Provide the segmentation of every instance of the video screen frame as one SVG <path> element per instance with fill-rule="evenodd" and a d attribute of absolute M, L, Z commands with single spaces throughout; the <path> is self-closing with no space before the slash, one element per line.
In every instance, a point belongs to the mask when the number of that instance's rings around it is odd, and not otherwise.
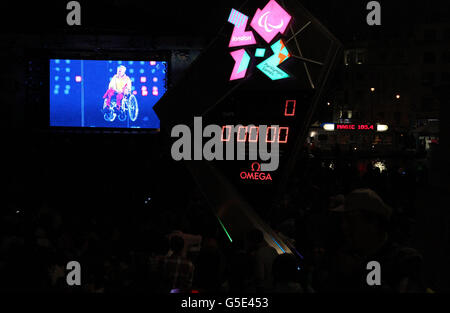
<path fill-rule="evenodd" d="M 172 64 L 171 59 L 172 55 L 172 51 L 168 50 L 160 51 L 151 50 L 129 51 L 125 50 L 105 51 L 68 50 L 60 51 L 50 51 L 43 49 L 35 50 L 26 52 L 28 62 L 27 75 L 27 81 L 35 81 L 34 86 L 28 85 L 26 94 L 25 119 L 26 128 L 30 128 L 39 131 L 54 133 L 64 132 L 73 133 L 113 133 L 126 134 L 130 133 L 135 134 L 155 134 L 160 132 L 160 128 L 91 127 L 69 126 L 51 126 L 50 91 L 50 81 L 51 77 L 50 68 L 50 62 L 55 59 L 68 60 L 117 61 L 119 60 L 125 62 L 146 60 L 160 62 L 166 62 L 165 90 L 167 93 L 171 80 Z"/>

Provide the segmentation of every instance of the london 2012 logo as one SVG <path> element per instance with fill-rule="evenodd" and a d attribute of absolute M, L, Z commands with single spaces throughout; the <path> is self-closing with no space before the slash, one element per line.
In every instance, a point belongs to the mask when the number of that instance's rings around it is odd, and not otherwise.
<path fill-rule="evenodd" d="M 291 56 L 284 42 L 280 39 L 273 43 L 272 42 L 278 34 L 284 34 L 292 18 L 275 0 L 270 0 L 262 10 L 258 8 L 250 24 L 251 28 L 269 45 L 274 54 L 257 65 L 257 68 L 268 77 L 273 80 L 287 79 L 290 75 L 278 67 L 282 63 L 286 61 Z M 248 46 L 258 43 L 252 30 L 246 31 L 249 18 L 238 10 L 232 9 L 227 21 L 234 25 L 234 29 L 230 39 L 229 48 Z M 235 61 L 235 64 L 230 79 L 231 81 L 245 78 L 250 63 L 251 57 L 245 49 L 241 49 L 229 52 Z M 260 58 L 266 56 L 266 49 L 262 48 L 256 49 L 255 57 Z"/>

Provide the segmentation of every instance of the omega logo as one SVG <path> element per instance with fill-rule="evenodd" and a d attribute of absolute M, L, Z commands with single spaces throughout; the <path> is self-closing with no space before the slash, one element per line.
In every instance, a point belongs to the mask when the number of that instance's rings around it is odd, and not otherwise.
<path fill-rule="evenodd" d="M 251 172 L 246 172 L 244 171 L 240 173 L 240 178 L 243 180 L 250 180 L 259 181 L 257 180 L 265 181 L 269 180 L 272 181 L 272 177 L 271 177 L 270 173 L 267 173 L 261 172 L 261 167 L 260 163 L 256 162 L 254 162 L 251 166 Z"/>

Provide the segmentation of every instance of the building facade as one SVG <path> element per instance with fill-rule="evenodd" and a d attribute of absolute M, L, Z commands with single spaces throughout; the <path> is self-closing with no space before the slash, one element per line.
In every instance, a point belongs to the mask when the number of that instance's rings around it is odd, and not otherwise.
<path fill-rule="evenodd" d="M 400 29 L 386 37 L 380 36 L 364 41 L 355 41 L 347 44 L 343 56 L 334 88 L 322 105 L 329 106 L 331 121 L 319 121 L 312 128 L 310 142 L 323 149 L 330 149 L 337 144 L 344 150 L 358 149 L 367 151 L 381 149 L 385 151 L 425 150 L 430 149 L 431 145 L 439 142 L 439 120 L 441 99 L 435 89 L 450 84 L 450 24 L 424 24 L 411 29 Z M 389 128 L 386 132 L 345 130 L 324 131 L 320 126 L 327 122 L 344 124 L 365 125 L 386 124 Z"/>

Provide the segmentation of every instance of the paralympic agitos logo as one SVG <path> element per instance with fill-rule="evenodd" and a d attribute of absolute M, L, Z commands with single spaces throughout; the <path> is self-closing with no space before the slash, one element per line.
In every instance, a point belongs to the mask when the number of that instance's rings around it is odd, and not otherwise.
<path fill-rule="evenodd" d="M 254 31 L 261 36 L 266 43 L 270 45 L 273 55 L 269 57 L 257 65 L 258 69 L 272 80 L 288 79 L 289 75 L 278 67 L 282 63 L 291 57 L 291 56 L 282 39 L 270 44 L 278 34 L 284 34 L 292 17 L 274 0 L 270 0 L 262 10 L 258 8 L 250 24 Z M 229 44 L 230 48 L 253 45 L 257 43 L 255 35 L 252 30 L 246 31 L 249 17 L 238 11 L 232 8 L 228 21 L 235 26 Z M 235 65 L 230 78 L 230 81 L 245 78 L 251 58 L 247 51 L 244 48 L 230 52 L 235 61 Z M 260 58 L 266 56 L 266 49 L 262 48 L 256 49 L 255 57 Z"/>

